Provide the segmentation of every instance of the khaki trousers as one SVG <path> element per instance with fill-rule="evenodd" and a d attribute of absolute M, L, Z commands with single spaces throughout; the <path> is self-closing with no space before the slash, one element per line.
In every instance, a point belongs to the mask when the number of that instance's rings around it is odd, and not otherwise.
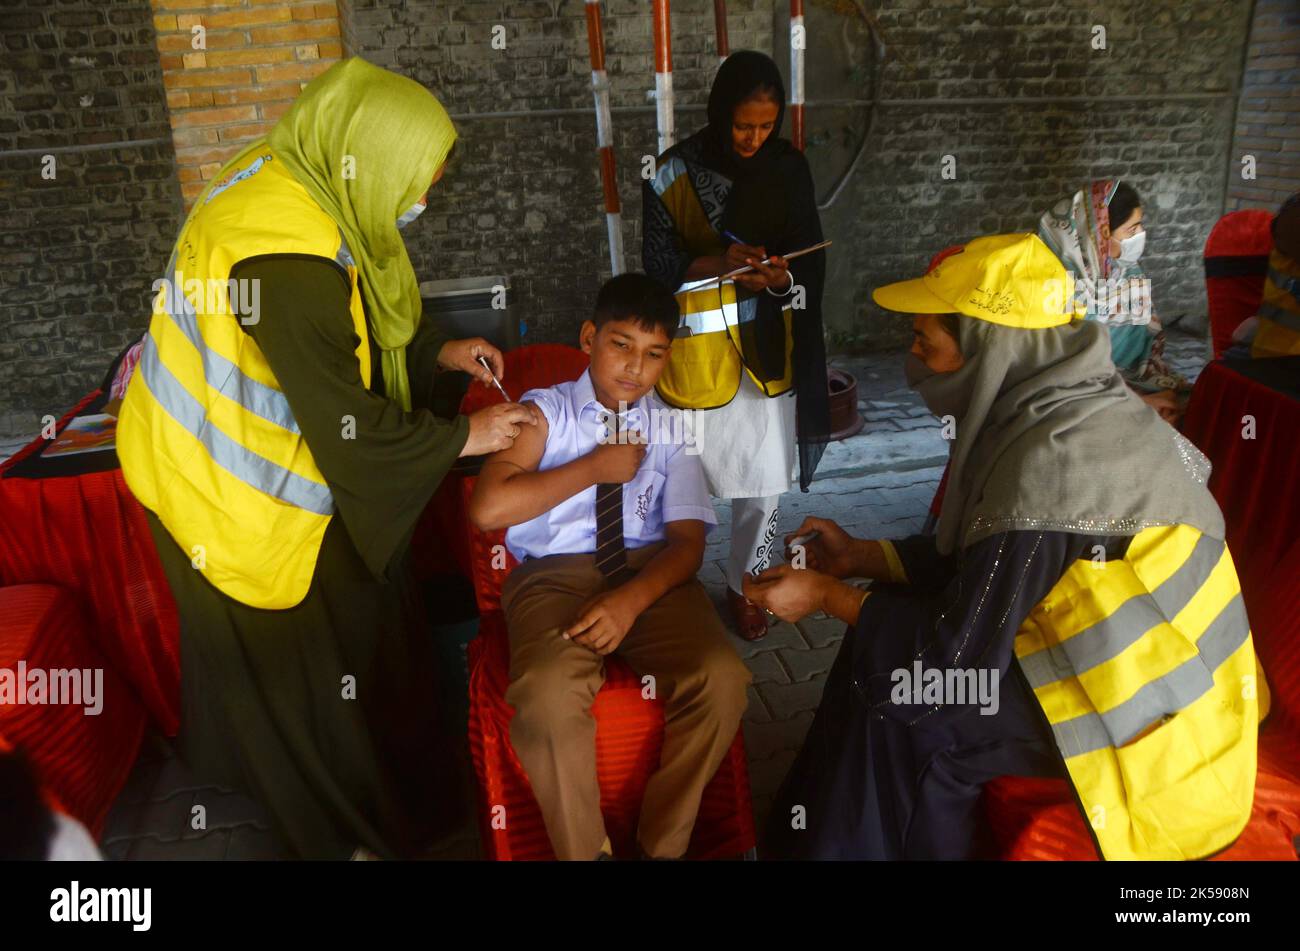
<path fill-rule="evenodd" d="M 510 683 L 505 696 L 516 712 L 510 727 L 511 742 L 533 786 L 554 851 L 559 859 L 594 859 L 607 837 L 599 805 L 595 744 L 596 722 L 589 711 L 604 679 L 604 657 L 561 636 L 588 599 L 609 587 L 589 554 L 567 554 L 527 560 L 513 571 L 503 587 L 502 601 L 510 633 Z M 746 706 L 751 674 L 729 642 L 725 630 L 701 583 L 694 578 L 668 592 L 640 615 L 615 652 L 641 677 L 654 676 L 656 695 L 665 701 L 665 728 L 660 763 L 647 785 L 638 828 L 640 849 L 653 858 L 678 858 L 686 853 L 702 794 L 732 744 Z M 636 570 L 663 547 L 663 542 L 627 551 L 629 565 Z"/>

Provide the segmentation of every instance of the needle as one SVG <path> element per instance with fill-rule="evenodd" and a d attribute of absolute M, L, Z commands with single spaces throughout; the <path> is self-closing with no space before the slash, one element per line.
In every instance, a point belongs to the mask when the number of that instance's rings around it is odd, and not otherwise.
<path fill-rule="evenodd" d="M 507 402 L 512 402 L 509 396 L 491 369 L 489 362 L 484 356 L 480 355 L 476 359 L 489 373 L 492 379 L 493 383 L 506 401 Z"/>

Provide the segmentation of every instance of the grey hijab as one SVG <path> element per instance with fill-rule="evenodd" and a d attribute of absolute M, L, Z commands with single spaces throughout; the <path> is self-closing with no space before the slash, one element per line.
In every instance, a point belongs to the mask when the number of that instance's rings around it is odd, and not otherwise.
<path fill-rule="evenodd" d="M 1010 530 L 1062 531 L 1083 534 L 1131 535 L 1154 525 L 1189 524 L 1219 540 L 1224 536 L 1223 516 L 1205 484 L 1211 466 L 1204 456 L 1125 386 L 1110 358 L 1106 328 L 1090 320 L 1048 329 L 1025 330 L 960 316 L 959 343 L 966 362 L 957 372 L 923 375 L 910 368 L 916 388 L 934 413 L 956 418 L 956 438 L 951 450 L 948 483 L 938 524 L 937 549 L 946 555 L 991 535 Z"/>

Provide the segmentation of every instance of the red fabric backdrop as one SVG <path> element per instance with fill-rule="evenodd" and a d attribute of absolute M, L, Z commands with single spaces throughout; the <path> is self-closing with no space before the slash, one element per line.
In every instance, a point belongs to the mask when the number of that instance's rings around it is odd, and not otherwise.
<path fill-rule="evenodd" d="M 46 443 L 39 438 L 0 467 L 0 585 L 53 584 L 75 591 L 91 621 L 91 641 L 135 693 L 159 731 L 174 736 L 179 724 L 179 633 L 176 607 L 156 553 L 143 510 L 126 486 L 120 469 L 46 478 L 3 477 L 19 462 L 39 451 Z M 57 425 L 60 429 L 99 394 L 97 390 L 71 410 Z"/>

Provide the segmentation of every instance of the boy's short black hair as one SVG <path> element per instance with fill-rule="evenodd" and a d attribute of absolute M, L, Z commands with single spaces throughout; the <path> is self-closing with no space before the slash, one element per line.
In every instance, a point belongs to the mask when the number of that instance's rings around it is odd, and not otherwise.
<path fill-rule="evenodd" d="M 671 340 L 675 334 L 681 317 L 676 297 L 662 285 L 645 274 L 633 272 L 618 275 L 605 282 L 598 292 L 592 320 L 597 329 L 612 320 L 635 320 L 643 330 L 652 331 L 658 328 Z"/>

